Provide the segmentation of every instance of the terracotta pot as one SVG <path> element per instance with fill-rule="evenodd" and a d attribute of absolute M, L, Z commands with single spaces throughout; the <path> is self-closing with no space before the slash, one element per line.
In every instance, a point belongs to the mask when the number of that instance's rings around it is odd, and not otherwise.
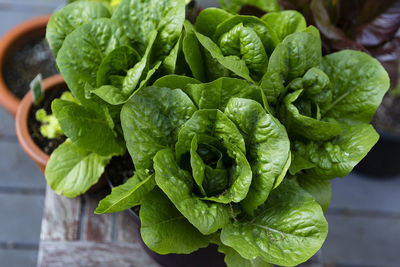
<path fill-rule="evenodd" d="M 44 172 L 49 156 L 43 151 L 39 148 L 33 140 L 29 132 L 28 124 L 29 114 L 33 104 L 33 98 L 32 93 L 33 92 L 29 91 L 22 100 L 17 110 L 15 123 L 16 127 L 16 131 L 19 143 L 28 156 L 35 161 L 41 171 Z M 59 88 L 64 86 L 67 87 L 62 76 L 60 75 L 55 75 L 43 80 L 43 88 L 45 92 L 51 90 Z"/>
<path fill-rule="evenodd" d="M 0 104 L 14 117 L 15 117 L 20 100 L 12 93 L 6 84 L 3 75 L 3 70 L 9 58 L 13 55 L 19 50 L 26 44 L 39 40 L 45 37 L 46 27 L 50 17 L 50 15 L 43 15 L 24 22 L 15 27 L 5 34 L 0 41 Z"/>
<path fill-rule="evenodd" d="M 142 239 L 140 232 L 141 223 L 139 215 L 132 209 L 125 210 L 130 216 L 132 220 L 132 226 L 137 234 L 139 238 L 139 243 L 144 249 L 147 254 L 163 267 L 176 267 L 180 266 L 184 267 L 188 266 L 193 267 L 225 267 L 226 265 L 224 261 L 224 254 L 218 252 L 216 245 L 212 244 L 205 248 L 201 248 L 198 250 L 190 254 L 171 254 L 161 255 L 149 249 Z M 108 184 L 112 190 L 115 186 L 112 182 L 109 177 L 106 177 Z"/>

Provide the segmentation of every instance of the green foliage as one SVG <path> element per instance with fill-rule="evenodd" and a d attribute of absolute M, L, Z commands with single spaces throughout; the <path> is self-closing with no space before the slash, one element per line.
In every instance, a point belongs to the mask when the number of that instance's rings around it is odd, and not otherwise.
<path fill-rule="evenodd" d="M 157 253 L 190 253 L 211 243 L 218 244 L 228 266 L 294 266 L 306 261 L 320 249 L 327 235 L 328 227 L 323 213 L 329 207 L 331 191 L 329 179 L 346 176 L 379 139 L 370 122 L 389 85 L 388 75 L 377 61 L 362 52 L 344 51 L 322 57 L 320 34 L 316 28 L 307 26 L 300 12 L 280 11 L 276 1 L 232 1 L 224 6 L 227 10 L 212 8 L 200 12 L 195 25 L 184 21 L 185 0 L 153 0 L 149 1 L 123 0 L 109 19 L 98 4 L 84 8 L 92 10 L 80 22 L 72 15 L 73 24 L 62 26 L 64 16 L 69 12 L 76 15 L 81 7 L 77 4 L 55 15 L 59 22 L 49 26 L 53 43 L 58 47 L 57 64 L 78 103 L 59 100 L 53 102 L 53 111 L 64 133 L 69 139 L 53 153 L 46 170 L 46 177 L 53 189 L 68 196 L 75 196 L 87 190 L 100 176 L 111 157 L 128 151 L 135 166 L 134 176 L 115 188 L 98 206 L 96 213 L 112 213 L 140 205 L 141 232 L 144 242 Z M 252 4 L 270 12 L 261 18 L 236 14 L 243 3 Z"/>

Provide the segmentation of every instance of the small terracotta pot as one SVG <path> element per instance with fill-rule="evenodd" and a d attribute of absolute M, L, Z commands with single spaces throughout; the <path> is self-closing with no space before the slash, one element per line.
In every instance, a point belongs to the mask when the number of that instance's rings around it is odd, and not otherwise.
<path fill-rule="evenodd" d="M 33 104 L 33 98 L 32 93 L 33 92 L 29 91 L 22 100 L 17 110 L 15 123 L 16 127 L 16 132 L 18 140 L 21 146 L 26 153 L 38 166 L 40 170 L 44 173 L 47 163 L 50 157 L 36 145 L 29 132 L 28 123 L 29 118 L 29 114 Z M 67 87 L 63 78 L 60 74 L 44 79 L 42 84 L 44 92 L 51 90 Z M 89 189 L 86 193 L 94 193 L 99 191 L 107 186 L 107 182 L 103 174 L 98 182 Z"/>
<path fill-rule="evenodd" d="M 3 70 L 9 59 L 12 56 L 26 44 L 39 40 L 45 37 L 46 29 L 47 24 L 51 15 L 43 15 L 26 21 L 11 29 L 9 32 L 4 35 L 0 41 L 0 104 L 15 118 L 20 101 L 10 90 L 6 84 L 3 75 Z"/>
<path fill-rule="evenodd" d="M 28 156 L 35 161 L 41 171 L 44 172 L 49 156 L 37 146 L 30 135 L 28 126 L 29 114 L 33 104 L 33 96 L 31 91 L 29 91 L 22 100 L 17 110 L 15 123 L 16 127 L 16 132 L 18 140 L 21 146 Z M 42 85 L 45 92 L 51 90 L 59 88 L 63 86 L 67 87 L 63 78 L 61 75 L 55 75 L 45 79 L 44 78 Z"/>

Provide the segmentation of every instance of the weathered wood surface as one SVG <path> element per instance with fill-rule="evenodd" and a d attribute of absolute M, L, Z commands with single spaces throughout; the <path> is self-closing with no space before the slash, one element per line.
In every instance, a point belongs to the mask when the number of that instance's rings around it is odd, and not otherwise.
<path fill-rule="evenodd" d="M 71 199 L 59 196 L 47 185 L 43 215 L 41 233 L 41 240 L 77 240 L 79 237 L 80 218 L 81 208 L 81 197 Z"/>
<path fill-rule="evenodd" d="M 123 267 L 127 266 L 142 267 L 159 267 L 143 250 L 139 243 L 107 243 L 83 241 L 42 241 L 40 245 L 38 266 L 43 267 L 62 267 L 66 266 L 83 267 L 89 267 L 93 266 L 100 267 Z"/>
<path fill-rule="evenodd" d="M 83 266 L 88 267 L 92 266 L 101 267 L 126 266 L 145 267 L 159 267 L 159 265 L 147 255 L 139 242 L 139 233 L 134 223 L 127 212 L 115 214 L 95 215 L 94 211 L 99 201 L 108 193 L 104 192 L 94 195 L 86 195 L 74 199 L 70 199 L 56 195 L 48 186 L 47 188 L 42 223 L 41 238 L 39 248 L 38 263 L 38 267 L 78 266 Z"/>

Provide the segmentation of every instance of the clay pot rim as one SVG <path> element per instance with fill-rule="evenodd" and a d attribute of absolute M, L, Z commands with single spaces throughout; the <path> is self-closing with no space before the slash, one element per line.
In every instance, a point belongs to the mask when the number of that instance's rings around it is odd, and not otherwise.
<path fill-rule="evenodd" d="M 45 15 L 39 16 L 23 22 L 10 30 L 1 38 L 0 45 L 0 103 L 14 118 L 17 112 L 18 106 L 21 100 L 11 93 L 3 78 L 3 67 L 6 63 L 6 61 L 9 57 L 5 56 L 10 52 L 16 42 L 23 40 L 28 44 L 31 39 L 24 40 L 24 38 L 28 33 L 40 30 L 41 29 L 46 29 L 49 20 L 51 15 L 47 14 Z"/>
<path fill-rule="evenodd" d="M 33 140 L 29 132 L 28 125 L 29 113 L 32 107 L 33 103 L 33 98 L 32 93 L 33 92 L 29 91 L 22 100 L 18 108 L 16 116 L 15 124 L 17 137 L 20 144 L 23 149 L 38 165 L 43 172 L 49 159 L 49 155 L 48 155 L 38 147 L 38 146 Z M 54 89 L 59 86 L 66 83 L 63 78 L 59 73 L 43 80 L 43 87 L 44 91 L 48 91 Z"/>

